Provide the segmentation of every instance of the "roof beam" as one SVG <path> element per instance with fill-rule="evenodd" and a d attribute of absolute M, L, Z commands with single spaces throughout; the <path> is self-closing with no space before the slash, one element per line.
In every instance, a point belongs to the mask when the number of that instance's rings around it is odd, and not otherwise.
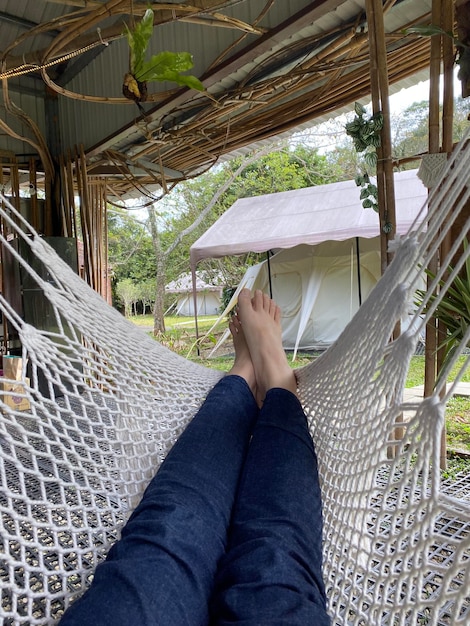
<path fill-rule="evenodd" d="M 22 17 L 12 15 L 12 14 L 4 12 L 5 11 L 0 11 L 0 21 L 5 22 L 24 29 L 29 30 L 38 26 L 37 23 Z"/>

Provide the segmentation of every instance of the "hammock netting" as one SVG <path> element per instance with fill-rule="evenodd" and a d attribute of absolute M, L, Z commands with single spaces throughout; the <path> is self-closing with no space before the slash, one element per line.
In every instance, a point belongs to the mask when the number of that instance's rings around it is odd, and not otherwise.
<path fill-rule="evenodd" d="M 435 394 L 415 404 L 403 402 L 403 391 L 410 360 L 433 312 L 465 264 L 468 220 L 458 229 L 458 235 L 420 307 L 413 304 L 426 267 L 469 202 L 470 139 L 466 138 L 454 149 L 439 185 L 430 194 L 425 216 L 407 236 L 396 242 L 394 261 L 338 340 L 310 365 L 297 370 L 300 397 L 305 408 L 318 454 L 324 509 L 324 576 L 333 625 L 470 624 L 470 566 L 470 476 L 441 482 L 439 462 L 445 407 L 467 365 L 466 348 L 470 335 L 467 330 L 448 367 L 461 365 L 454 384 L 438 383 Z M 23 369 L 15 394 L 30 404 L 26 411 L 10 407 L 4 386 L 0 386 L 0 548 L 1 614 L 4 625 L 53 624 L 90 583 L 95 566 L 103 559 L 160 463 L 221 374 L 170 352 L 115 311 L 77 275 L 2 197 L 0 214 L 6 228 L 1 236 L 4 255 L 11 255 L 43 295 L 48 318 L 47 330 L 28 325 L 2 295 L 0 302 L 1 313 L 20 338 Z M 411 320 L 407 330 L 391 341 L 396 323 L 407 314 Z M 21 239 L 29 254 L 20 254 L 13 240 Z M 457 259 L 463 247 L 465 254 L 449 269 L 450 260 Z"/>

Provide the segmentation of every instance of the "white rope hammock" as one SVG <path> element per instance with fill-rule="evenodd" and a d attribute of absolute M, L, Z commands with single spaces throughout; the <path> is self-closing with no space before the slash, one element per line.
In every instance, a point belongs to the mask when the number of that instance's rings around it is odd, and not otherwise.
<path fill-rule="evenodd" d="M 26 325 L 5 298 L 0 296 L 0 308 L 21 339 L 23 364 L 18 397 L 30 403 L 26 410 L 17 410 L 6 404 L 8 394 L 0 385 L 0 549 L 1 613 L 5 625 L 53 624 L 88 585 L 98 562 L 102 560 L 169 448 L 221 374 L 188 361 L 167 350 L 123 318 L 81 280 L 2 198 L 1 217 L 30 250 L 35 262 L 27 263 L 9 237 L 2 236 L 3 253 L 11 254 L 42 291 L 48 303 L 49 331 Z M 324 505 L 324 574 L 332 619 L 334 625 L 470 624 L 470 493 L 460 482 L 440 486 L 439 455 L 445 403 L 456 387 L 411 406 L 402 402 L 408 364 L 431 311 L 419 308 L 410 329 L 391 344 L 389 340 L 396 322 L 409 307 L 425 266 L 469 197 L 470 139 L 460 142 L 430 200 L 427 229 L 423 225 L 397 245 L 396 259 L 337 342 L 312 364 L 298 371 L 301 398 L 307 412 L 319 459 Z M 468 219 L 449 255 L 451 259 L 468 233 Z M 444 261 L 436 282 L 444 277 L 448 262 Z M 394 440 L 397 426 L 404 430 L 403 439 Z M 414 415 L 404 424 L 403 410 Z M 469 329 L 461 345 L 461 352 L 470 337 Z M 444 294 L 454 275 L 450 276 L 440 294 Z"/>

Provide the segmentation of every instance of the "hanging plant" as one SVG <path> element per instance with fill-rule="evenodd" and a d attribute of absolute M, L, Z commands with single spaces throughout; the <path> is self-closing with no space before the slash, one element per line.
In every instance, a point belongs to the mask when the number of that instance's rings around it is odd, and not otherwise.
<path fill-rule="evenodd" d="M 377 149 L 381 144 L 381 137 L 380 133 L 383 127 L 383 116 L 380 112 L 366 118 L 367 112 L 364 106 L 359 103 L 355 103 L 355 118 L 350 122 L 345 125 L 346 134 L 352 138 L 355 150 L 359 153 L 363 153 L 365 163 L 370 169 L 375 169 L 377 165 Z M 361 187 L 360 199 L 364 208 L 371 208 L 378 212 L 378 191 L 376 185 L 371 182 L 367 171 L 355 178 L 356 185 Z"/>
<path fill-rule="evenodd" d="M 424 37 L 430 37 L 436 35 L 442 35 L 450 38 L 456 48 L 455 63 L 459 66 L 458 77 L 462 84 L 462 97 L 465 98 L 470 95 L 470 16 L 469 18 L 470 0 L 456 4 L 455 10 L 456 14 L 457 30 L 458 38 L 452 32 L 448 32 L 438 26 L 432 24 L 428 25 L 417 25 L 403 30 L 404 34 L 414 34 Z"/>
<path fill-rule="evenodd" d="M 153 33 L 154 13 L 151 9 L 147 9 L 141 21 L 136 24 L 132 31 L 126 24 L 126 34 L 130 50 L 130 59 L 129 72 L 125 73 L 122 90 L 125 97 L 138 103 L 147 101 L 147 82 L 152 81 L 169 81 L 201 91 L 205 90 L 204 86 L 195 76 L 182 74 L 193 67 L 192 55 L 188 52 L 182 52 L 176 53 L 165 51 L 152 56 L 149 60 L 145 60 L 147 48 Z"/>

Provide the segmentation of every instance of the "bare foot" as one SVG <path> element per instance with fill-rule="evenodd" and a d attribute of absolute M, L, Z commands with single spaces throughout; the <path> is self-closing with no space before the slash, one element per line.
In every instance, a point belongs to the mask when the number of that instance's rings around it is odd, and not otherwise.
<path fill-rule="evenodd" d="M 289 365 L 282 345 L 281 312 L 279 307 L 265 294 L 257 289 L 253 297 L 248 289 L 243 289 L 240 293 L 238 299 L 239 318 L 242 325 L 255 373 L 258 390 L 258 396 L 264 398 L 268 390 L 275 387 L 284 388 L 296 394 L 297 390 L 297 385 L 294 373 Z"/>
<path fill-rule="evenodd" d="M 235 360 L 229 374 L 238 375 L 245 379 L 255 397 L 257 393 L 257 389 L 255 373 L 251 357 L 246 340 L 238 315 L 233 315 L 229 323 L 229 328 L 232 335 L 235 351 Z"/>

